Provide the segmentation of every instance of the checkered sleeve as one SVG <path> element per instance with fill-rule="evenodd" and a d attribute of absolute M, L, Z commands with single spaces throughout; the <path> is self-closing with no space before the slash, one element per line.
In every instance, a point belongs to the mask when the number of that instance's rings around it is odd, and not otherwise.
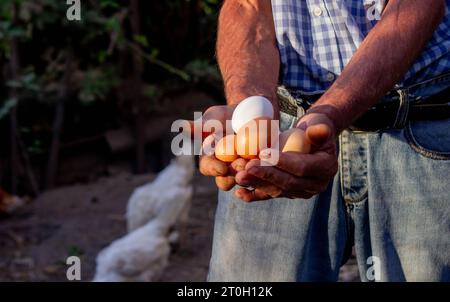
<path fill-rule="evenodd" d="M 320 92 L 326 90 L 342 71 L 369 32 L 373 28 L 380 17 L 385 5 L 386 0 L 336 0 L 332 1 L 324 0 L 272 0 L 272 7 L 277 38 L 282 66 L 280 82 L 286 86 L 306 92 Z M 447 7 L 444 19 L 420 56 L 405 75 L 400 85 L 410 85 L 445 72 L 450 71 L 450 17 L 449 12 L 450 0 L 446 0 Z"/>

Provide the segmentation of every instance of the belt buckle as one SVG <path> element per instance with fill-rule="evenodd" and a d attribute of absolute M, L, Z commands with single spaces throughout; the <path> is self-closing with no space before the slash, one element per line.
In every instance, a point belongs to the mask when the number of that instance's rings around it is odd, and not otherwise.
<path fill-rule="evenodd" d="M 407 89 L 398 89 L 397 92 L 399 95 L 399 99 L 397 103 L 398 104 L 396 112 L 396 117 L 394 122 L 392 126 L 392 128 L 401 129 L 405 127 L 407 123 L 409 114 L 410 105 L 409 98 L 409 94 Z"/>
<path fill-rule="evenodd" d="M 402 128 L 401 124 L 399 124 L 399 120 L 403 121 L 402 123 L 406 124 L 407 116 L 407 109 L 406 111 L 406 115 L 402 109 L 402 100 L 405 100 L 404 91 L 399 89 L 400 90 L 392 90 L 384 97 L 382 101 L 373 106 L 365 112 L 362 116 L 352 123 L 349 129 L 354 132 L 376 132 L 382 130 L 394 128 Z M 388 97 L 390 100 L 385 101 Z"/>

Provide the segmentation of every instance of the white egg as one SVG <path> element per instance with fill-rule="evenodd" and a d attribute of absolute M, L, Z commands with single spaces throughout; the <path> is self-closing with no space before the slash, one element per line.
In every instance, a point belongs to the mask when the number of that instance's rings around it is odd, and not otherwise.
<path fill-rule="evenodd" d="M 274 115 L 274 111 L 273 107 L 271 103 L 267 98 L 260 96 L 252 96 L 240 102 L 233 112 L 232 119 L 232 126 L 233 130 L 237 133 L 241 127 L 250 121 L 256 118 L 263 117 L 267 117 L 273 119 Z"/>

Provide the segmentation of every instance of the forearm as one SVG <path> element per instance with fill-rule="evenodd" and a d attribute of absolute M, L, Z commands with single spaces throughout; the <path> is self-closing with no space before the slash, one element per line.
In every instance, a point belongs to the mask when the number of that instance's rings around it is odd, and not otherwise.
<path fill-rule="evenodd" d="M 445 9 L 444 0 L 390 0 L 384 12 L 382 18 L 368 35 L 336 81 L 321 98 L 311 107 L 311 112 L 325 113 L 333 121 L 338 132 L 348 127 L 351 123 L 379 100 L 399 81 L 419 54 L 442 19 Z"/>
<path fill-rule="evenodd" d="M 227 0 L 224 4 L 219 19 L 217 50 L 217 58 L 224 82 L 226 98 L 229 104 L 233 105 L 250 96 L 257 95 L 264 96 L 271 100 L 277 110 L 276 88 L 278 80 L 280 64 L 279 53 L 277 48 L 270 0 L 252 0 L 248 1 L 232 0 Z"/>

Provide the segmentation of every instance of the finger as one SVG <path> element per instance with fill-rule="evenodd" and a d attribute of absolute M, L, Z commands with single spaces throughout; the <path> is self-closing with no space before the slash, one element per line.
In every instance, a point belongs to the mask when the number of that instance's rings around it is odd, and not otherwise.
<path fill-rule="evenodd" d="M 326 124 L 316 124 L 318 125 L 313 125 L 308 127 L 306 130 L 306 134 L 307 138 L 313 145 L 320 146 L 324 144 L 331 136 L 332 135 L 332 131 L 330 127 Z"/>
<path fill-rule="evenodd" d="M 251 174 L 250 174 L 245 170 L 241 171 L 240 171 L 235 175 L 236 183 L 240 185 L 246 187 L 260 187 L 266 185 L 271 185 L 263 180 Z"/>
<path fill-rule="evenodd" d="M 228 126 L 226 122 L 231 120 L 234 109 L 234 106 L 219 105 L 221 106 L 213 106 L 207 109 L 202 116 L 202 123 L 203 123 L 202 127 L 204 131 L 211 133 L 219 133 L 223 134 L 227 133 L 231 133 L 231 122 Z"/>
<path fill-rule="evenodd" d="M 234 176 L 219 176 L 215 178 L 216 184 L 219 189 L 223 191 L 230 191 L 235 185 L 236 184 Z"/>
<path fill-rule="evenodd" d="M 309 178 L 304 178 L 296 177 L 279 169 L 274 167 L 261 166 L 259 167 L 253 167 L 247 170 L 248 173 L 279 187 L 283 192 L 289 192 L 290 194 L 297 193 L 304 191 L 316 193 L 320 192 L 325 190 L 328 183 L 328 180 Z"/>
<path fill-rule="evenodd" d="M 252 167 L 256 167 L 261 166 L 261 160 L 257 159 L 253 159 L 249 161 L 248 161 L 245 167 L 245 170 L 247 170 L 251 168 Z"/>
<path fill-rule="evenodd" d="M 205 121 L 189 120 L 187 120 L 189 127 L 185 128 L 183 128 L 183 135 L 190 138 L 191 139 L 195 139 L 200 138 L 203 140 L 210 135 L 215 131 L 211 131 L 208 129 L 204 129 L 204 127 Z"/>
<path fill-rule="evenodd" d="M 297 152 L 280 152 L 276 167 L 287 172 L 299 177 L 306 177 L 329 178 L 336 174 L 338 166 L 336 155 L 321 151 L 319 151 L 313 154 L 301 154 Z"/>
<path fill-rule="evenodd" d="M 240 171 L 236 176 L 235 181 L 236 179 L 236 183 L 242 186 L 248 186 L 263 192 L 273 198 L 275 198 L 279 197 L 283 193 L 281 189 L 275 185 L 271 183 L 258 178 L 250 174 L 245 171 Z"/>
<path fill-rule="evenodd" d="M 200 119 L 194 121 L 190 120 L 188 121 L 189 125 L 189 129 L 185 129 L 185 135 L 194 138 L 195 136 L 195 131 L 201 131 L 202 140 L 213 133 L 217 132 L 221 132 L 222 135 L 226 130 L 230 130 L 225 127 L 227 120 L 231 120 L 233 112 L 235 106 L 219 105 L 221 106 L 213 106 L 208 108 L 203 114 Z M 219 122 L 222 126 L 218 129 L 206 127 L 205 128 L 205 124 L 209 121 L 215 121 Z"/>
<path fill-rule="evenodd" d="M 306 188 L 311 188 L 316 190 L 308 192 L 308 190 L 304 193 L 312 193 L 316 194 L 318 191 L 322 191 L 324 186 L 328 185 L 330 177 L 335 175 L 337 171 L 337 161 L 335 161 L 334 169 L 329 173 L 317 173 L 318 176 L 309 176 L 306 180 L 299 182 L 303 179 L 295 176 L 294 179 L 299 179 L 299 181 L 296 185 L 295 183 L 294 186 L 303 184 Z M 245 167 L 245 169 L 247 172 L 253 167 L 257 169 L 261 167 L 264 169 L 271 168 L 275 169 L 274 171 L 278 173 L 283 172 L 270 165 L 261 165 L 262 161 L 258 160 L 250 160 Z M 258 184 L 258 181 L 251 177 L 253 176 L 263 179 L 251 173 L 246 173 L 250 175 L 243 175 L 241 176 L 244 182 L 249 182 L 253 183 Z M 284 188 L 277 182 L 271 182 L 269 178 L 262 182 L 266 185 L 273 184 L 283 189 Z M 287 179 L 293 176 L 289 173 L 283 173 L 282 175 Z M 294 155 L 299 153 L 292 152 Z M 306 196 L 306 194 L 302 194 L 301 196 Z M 284 189 L 288 186 L 286 185 Z M 288 165 L 288 163 L 285 164 Z"/>
<path fill-rule="evenodd" d="M 257 188 L 274 198 L 281 196 L 282 192 L 281 188 L 275 184 L 269 182 L 248 173 L 247 171 L 253 167 L 260 167 L 261 165 L 261 161 L 257 159 L 255 159 L 248 162 L 245 168 L 246 172 L 246 175 L 242 173 L 242 179 L 245 183 L 245 180 L 248 184 L 249 182 L 252 187 Z"/>
<path fill-rule="evenodd" d="M 298 191 L 300 192 L 295 192 L 295 193 L 284 196 L 282 196 L 291 199 L 309 199 L 318 193 L 314 193 L 303 191 Z"/>
<path fill-rule="evenodd" d="M 234 161 L 233 161 L 229 167 L 228 171 L 228 175 L 234 176 L 240 171 L 244 171 L 245 169 L 245 167 L 248 161 L 242 158 L 239 158 Z"/>
<path fill-rule="evenodd" d="M 333 122 L 326 114 L 317 112 L 311 112 L 316 110 L 319 108 L 315 107 L 317 108 L 308 110 L 308 113 L 301 117 L 299 121 L 297 123 L 296 127 L 306 131 L 308 127 L 321 124 L 326 125 L 331 129 L 335 129 L 334 125 L 335 126 Z"/>
<path fill-rule="evenodd" d="M 240 188 L 235 191 L 235 196 L 245 202 L 252 202 L 256 201 L 267 200 L 272 198 L 271 196 L 257 189 L 255 190 L 248 190 L 244 188 Z"/>
<path fill-rule="evenodd" d="M 228 191 L 232 189 L 236 184 L 235 176 L 239 171 L 243 171 L 247 162 L 248 161 L 242 158 L 238 158 L 238 159 L 231 163 L 228 167 L 228 169 L 227 176 L 220 176 L 216 177 L 216 184 L 218 188 L 224 191 Z"/>
<path fill-rule="evenodd" d="M 202 174 L 206 176 L 225 176 L 227 175 L 228 167 L 225 163 L 216 159 L 215 156 L 201 156 L 199 162 L 199 169 Z"/>
<path fill-rule="evenodd" d="M 251 161 L 247 161 L 244 167 L 244 169 L 241 169 L 236 175 L 236 181 L 239 185 L 244 186 L 250 186 L 254 187 L 257 185 L 261 185 L 260 180 L 261 182 L 261 180 L 246 172 L 248 169 L 254 166 L 259 166 L 261 161 L 257 160 L 249 160 Z"/>
<path fill-rule="evenodd" d="M 235 106 L 222 105 L 218 105 L 216 106 L 212 106 L 207 109 L 204 113 L 203 115 L 203 119 L 204 121 L 209 120 L 218 120 L 222 122 L 224 122 L 227 120 L 231 120 Z"/>
<path fill-rule="evenodd" d="M 235 191 L 235 196 L 240 199 L 246 202 L 251 202 L 267 200 L 274 198 L 260 190 L 250 190 L 243 188 L 242 188 Z M 309 199 L 315 195 L 307 192 L 299 192 L 294 195 L 288 196 L 283 196 L 283 197 L 291 199 Z"/>
<path fill-rule="evenodd" d="M 235 195 L 238 199 L 239 198 L 244 201 L 249 202 L 265 200 L 275 198 L 261 189 L 250 190 L 243 188 L 239 188 L 241 189 L 236 190 Z M 300 192 L 295 192 L 295 194 L 279 196 L 280 197 L 284 197 L 292 199 L 309 199 L 315 195 L 316 194 L 308 192 L 302 191 L 298 191 Z"/>

